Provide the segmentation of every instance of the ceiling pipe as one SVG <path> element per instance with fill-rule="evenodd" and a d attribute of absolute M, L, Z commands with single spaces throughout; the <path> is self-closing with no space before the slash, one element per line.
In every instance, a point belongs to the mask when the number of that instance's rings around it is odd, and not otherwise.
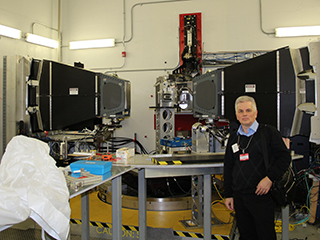
<path fill-rule="evenodd" d="M 58 62 L 61 62 L 62 58 L 62 49 L 61 32 L 61 0 L 58 0 L 58 40 L 59 44 L 58 53 Z"/>

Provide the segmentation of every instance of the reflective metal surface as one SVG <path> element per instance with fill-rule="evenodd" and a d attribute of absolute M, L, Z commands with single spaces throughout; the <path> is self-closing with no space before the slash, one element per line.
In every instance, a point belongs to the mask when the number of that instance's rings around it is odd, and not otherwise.
<path fill-rule="evenodd" d="M 93 184 L 81 187 L 78 188 L 77 191 L 73 188 L 71 188 L 68 186 L 69 187 L 70 197 L 71 198 L 75 197 L 92 189 L 100 185 L 117 177 L 121 175 L 126 172 L 130 171 L 130 170 L 134 169 L 134 167 L 128 166 L 112 166 L 110 174 L 107 178 L 98 183 Z"/>
<path fill-rule="evenodd" d="M 146 207 L 148 211 L 174 211 L 187 210 L 191 209 L 191 197 L 169 198 L 149 198 L 149 197 L 145 200 L 147 201 L 147 205 Z M 123 208 L 134 209 L 138 210 L 138 197 L 123 195 L 122 196 L 122 206 Z M 112 193 L 108 191 L 104 193 L 100 187 L 99 191 L 98 196 L 100 200 L 106 203 L 110 204 L 112 203 L 111 196 L 112 198 Z"/>
<path fill-rule="evenodd" d="M 169 165 L 157 165 L 152 162 L 152 156 L 144 155 L 137 155 L 129 160 L 128 165 L 134 166 L 136 169 L 143 168 L 145 169 L 145 178 L 167 177 L 176 176 L 189 176 L 193 175 L 216 174 L 223 174 L 223 153 L 209 153 L 207 154 L 201 154 L 201 156 L 197 154 L 175 155 L 168 156 L 163 159 L 163 157 L 160 159 L 169 161 L 178 160 L 184 161 L 189 159 L 191 161 L 190 164 L 186 164 L 176 165 L 177 164 Z M 213 162 L 199 161 L 205 159 L 208 160 L 208 158 L 212 158 Z M 200 159 L 197 161 L 192 162 L 192 159 Z"/>

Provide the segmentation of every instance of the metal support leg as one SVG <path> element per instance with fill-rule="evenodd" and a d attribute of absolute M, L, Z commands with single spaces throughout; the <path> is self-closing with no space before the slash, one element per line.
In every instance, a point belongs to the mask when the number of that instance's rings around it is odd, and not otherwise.
<path fill-rule="evenodd" d="M 82 236 L 82 240 L 89 240 L 90 238 L 89 220 L 89 194 L 87 193 L 83 193 L 81 196 L 81 220 Z"/>
<path fill-rule="evenodd" d="M 208 175 L 204 175 L 204 224 L 203 222 L 204 230 L 203 229 L 204 236 L 204 240 L 211 240 L 211 226 L 212 228 L 211 219 L 211 201 L 212 191 L 211 186 L 212 188 L 211 176 L 209 173 Z"/>
<path fill-rule="evenodd" d="M 146 207 L 146 198 L 147 192 L 146 188 L 145 169 L 140 169 L 138 175 L 138 191 L 139 211 L 139 239 L 142 240 L 146 240 L 147 238 L 147 224 L 146 218 L 147 220 Z"/>
<path fill-rule="evenodd" d="M 122 185 L 121 187 L 122 177 L 120 176 L 112 180 L 112 239 L 114 240 L 118 240 L 122 239 Z"/>
<path fill-rule="evenodd" d="M 203 219 L 204 203 L 204 179 L 202 175 L 198 175 L 200 176 L 192 176 L 192 194 L 191 192 L 192 200 L 192 213 L 191 220 L 193 224 L 198 227 L 203 227 L 204 217 Z"/>
<path fill-rule="evenodd" d="M 289 240 L 289 206 L 284 207 L 286 208 L 282 208 L 282 240 Z"/>

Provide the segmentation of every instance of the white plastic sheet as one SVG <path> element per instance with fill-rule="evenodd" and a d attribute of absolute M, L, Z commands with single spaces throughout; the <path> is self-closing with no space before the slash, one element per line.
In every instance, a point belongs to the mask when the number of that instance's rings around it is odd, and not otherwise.
<path fill-rule="evenodd" d="M 15 136 L 8 144 L 0 163 L 0 230 L 6 228 L 11 225 L 22 222 L 29 217 L 39 224 L 49 235 L 59 240 L 64 240 L 68 238 L 70 226 L 70 216 L 69 193 L 64 175 L 55 165 L 55 161 L 49 154 L 49 148 L 47 144 L 39 140 L 22 136 Z"/>

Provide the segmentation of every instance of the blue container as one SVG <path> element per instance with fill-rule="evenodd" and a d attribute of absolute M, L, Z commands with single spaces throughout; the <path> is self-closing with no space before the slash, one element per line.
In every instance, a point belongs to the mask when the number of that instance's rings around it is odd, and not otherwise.
<path fill-rule="evenodd" d="M 71 171 L 73 172 L 81 170 L 81 168 L 84 168 L 84 170 L 89 172 L 92 174 L 96 174 L 101 175 L 111 171 L 112 163 L 113 162 L 105 161 L 92 161 L 80 160 L 70 164 Z"/>
<path fill-rule="evenodd" d="M 162 139 L 160 140 L 160 144 L 167 147 L 191 147 L 192 145 L 192 140 L 190 139 L 182 139 L 177 137 L 173 139 Z"/>

